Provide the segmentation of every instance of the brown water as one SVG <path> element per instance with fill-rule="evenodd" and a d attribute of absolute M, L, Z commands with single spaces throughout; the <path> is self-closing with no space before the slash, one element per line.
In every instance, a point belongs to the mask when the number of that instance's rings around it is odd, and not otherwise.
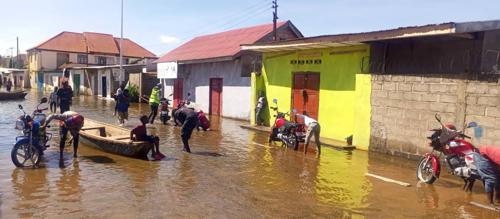
<path fill-rule="evenodd" d="M 105 153 L 80 144 L 79 158 L 72 159 L 70 147 L 65 152 L 65 168 L 59 168 L 57 143 L 53 139 L 52 146 L 45 152 L 42 169 L 16 169 L 10 159 L 10 151 L 18 132 L 12 128 L 17 114 L 17 104 L 21 103 L 31 111 L 40 95 L 32 91 L 24 101 L 0 102 L 0 127 L 0 217 L 5 218 L 82 218 L 292 218 L 405 218 L 409 217 L 442 218 L 496 218 L 500 214 L 468 205 L 470 201 L 486 202 L 480 183 L 476 183 L 474 194 L 469 195 L 461 191 L 461 182 L 451 177 L 444 176 L 433 185 L 416 184 L 414 168 L 416 162 L 360 151 L 348 152 L 325 148 L 319 160 L 313 153 L 307 155 L 266 143 L 266 135 L 241 129 L 239 121 L 212 118 L 214 131 L 193 133 L 191 144 L 193 155 L 182 152 L 179 129 L 158 124 L 161 135 L 161 150 L 167 155 L 167 159 L 157 162 L 133 159 Z M 89 118 L 116 123 L 116 119 L 112 117 L 113 103 L 90 97 L 75 99 L 73 108 Z M 404 187 L 364 176 L 368 172 L 411 183 L 412 187 Z M 147 105 L 133 105 L 130 112 L 134 124 L 141 112 L 146 114 L 149 110 Z M 57 133 L 57 127 L 50 130 Z"/>

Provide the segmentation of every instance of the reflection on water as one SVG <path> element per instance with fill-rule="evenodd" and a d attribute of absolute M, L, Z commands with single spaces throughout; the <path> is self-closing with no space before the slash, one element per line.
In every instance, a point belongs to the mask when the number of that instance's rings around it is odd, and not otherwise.
<path fill-rule="evenodd" d="M 106 164 L 117 163 L 114 160 L 106 156 L 81 156 L 84 158 L 92 161 L 96 163 Z"/>
<path fill-rule="evenodd" d="M 46 152 L 40 169 L 15 169 L 10 160 L 10 150 L 17 132 L 12 128 L 18 113 L 16 104 L 21 103 L 28 111 L 32 110 L 40 94 L 31 92 L 25 101 L 0 102 L 0 160 L 0 216 L 7 218 L 29 218 L 33 217 L 48 218 L 63 216 L 67 218 L 160 218 L 164 217 L 183 218 L 290 218 L 314 217 L 331 218 L 343 218 L 376 217 L 380 218 L 409 217 L 472 217 L 481 218 L 496 217 L 492 213 L 467 205 L 470 200 L 483 201 L 482 186 L 476 186 L 475 194 L 467 195 L 460 190 L 460 182 L 448 177 L 440 178 L 434 186 L 416 184 L 408 188 L 366 178 L 363 174 L 370 172 L 415 184 L 414 162 L 357 151 L 347 152 L 324 148 L 319 159 L 312 153 L 307 155 L 277 146 L 269 146 L 265 134 L 249 132 L 238 127 L 242 122 L 224 119 L 212 118 L 213 131 L 203 132 L 194 132 L 191 142 L 193 154 L 182 153 L 179 128 L 157 124 L 161 136 L 161 150 L 168 157 L 160 161 L 151 161 L 132 159 L 102 152 L 81 144 L 78 158 L 73 159 L 71 155 L 72 147 L 67 147 L 65 153 L 64 168 L 58 168 L 57 126 L 49 130 L 55 134 L 55 138 Z M 101 100 L 95 97 L 81 97 L 74 100 L 74 108 L 86 117 L 110 123 L 118 122 L 112 115 L 114 103 Z M 129 128 L 137 125 L 140 115 L 149 113 L 149 106 L 136 104 L 131 106 Z"/>

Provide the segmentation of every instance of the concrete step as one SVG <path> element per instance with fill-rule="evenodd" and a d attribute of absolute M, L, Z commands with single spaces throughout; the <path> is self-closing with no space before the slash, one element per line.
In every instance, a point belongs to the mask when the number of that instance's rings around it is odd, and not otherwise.
<path fill-rule="evenodd" d="M 356 146 L 349 145 L 345 142 L 340 141 L 328 138 L 324 138 L 322 137 L 320 138 L 322 146 L 326 146 L 333 147 L 338 149 L 347 150 L 354 150 Z M 240 125 L 241 128 L 250 130 L 255 131 L 269 133 L 271 128 L 270 127 L 251 125 Z M 314 138 L 311 139 L 312 143 L 314 142 Z"/>

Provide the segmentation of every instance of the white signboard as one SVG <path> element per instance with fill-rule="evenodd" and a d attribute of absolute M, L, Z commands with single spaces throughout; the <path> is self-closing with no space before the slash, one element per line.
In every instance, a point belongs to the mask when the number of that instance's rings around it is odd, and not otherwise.
<path fill-rule="evenodd" d="M 158 63 L 157 66 L 157 72 L 158 70 L 157 78 L 162 79 L 173 79 L 177 78 L 177 68 L 178 70 L 177 62 L 167 62 L 163 63 Z"/>

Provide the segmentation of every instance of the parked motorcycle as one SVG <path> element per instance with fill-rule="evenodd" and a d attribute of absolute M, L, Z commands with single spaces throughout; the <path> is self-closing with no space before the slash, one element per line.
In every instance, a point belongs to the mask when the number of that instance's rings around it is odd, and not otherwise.
<path fill-rule="evenodd" d="M 276 112 L 275 119 L 269 135 L 269 143 L 274 141 L 278 141 L 282 142 L 282 146 L 290 147 L 295 149 L 293 150 L 298 150 L 299 142 L 304 142 L 305 138 L 305 131 L 304 124 L 300 124 L 295 122 L 288 121 L 285 116 L 290 116 L 290 113 L 279 112 L 277 104 L 277 99 L 273 99 L 273 103 L 275 103 L 276 107 L 269 107 Z M 296 113 L 295 109 L 291 112 Z"/>
<path fill-rule="evenodd" d="M 467 157 L 471 152 L 477 152 L 479 151 L 475 146 L 465 139 L 469 139 L 472 137 L 465 135 L 463 131 L 457 130 L 454 125 L 445 125 L 441 122 L 441 118 L 437 113 L 435 117 L 442 128 L 437 129 L 432 129 L 432 135 L 428 139 L 432 141 L 428 144 L 433 148 L 432 152 L 425 154 L 418 164 L 416 174 L 418 179 L 426 183 L 431 184 L 440 176 L 441 168 L 441 163 L 440 161 L 441 155 L 445 155 L 444 159 L 445 163 L 452 175 L 458 176 L 463 178 L 465 182 L 468 178 L 474 177 L 474 170 L 470 170 L 470 169 L 466 162 L 466 157 L 470 160 L 471 156 Z M 470 128 L 477 127 L 477 123 L 471 121 L 466 128 Z"/>
<path fill-rule="evenodd" d="M 29 167 L 33 168 L 37 167 L 46 148 L 49 147 L 48 143 L 52 137 L 52 134 L 46 132 L 46 125 L 45 127 L 46 115 L 42 112 L 48 109 L 48 108 L 39 109 L 40 105 L 47 102 L 47 98 L 43 97 L 33 113 L 29 115 L 24 111 L 22 105 L 18 105 L 19 110 L 24 114 L 17 119 L 15 128 L 22 131 L 22 135 L 17 137 L 16 138 L 16 142 L 11 151 L 11 157 L 12 161 L 16 167 L 25 168 Z"/>
<path fill-rule="evenodd" d="M 170 120 L 171 116 L 169 114 L 169 110 L 170 100 L 166 98 L 162 98 L 160 101 L 161 105 L 160 114 L 160 120 L 164 123 L 162 124 L 166 125 L 168 120 Z M 170 94 L 169 97 L 173 95 L 171 94 Z"/>
<path fill-rule="evenodd" d="M 199 122 L 197 128 L 198 132 L 200 128 L 206 131 L 210 128 L 210 122 L 205 114 L 201 109 L 198 113 L 198 118 Z"/>

